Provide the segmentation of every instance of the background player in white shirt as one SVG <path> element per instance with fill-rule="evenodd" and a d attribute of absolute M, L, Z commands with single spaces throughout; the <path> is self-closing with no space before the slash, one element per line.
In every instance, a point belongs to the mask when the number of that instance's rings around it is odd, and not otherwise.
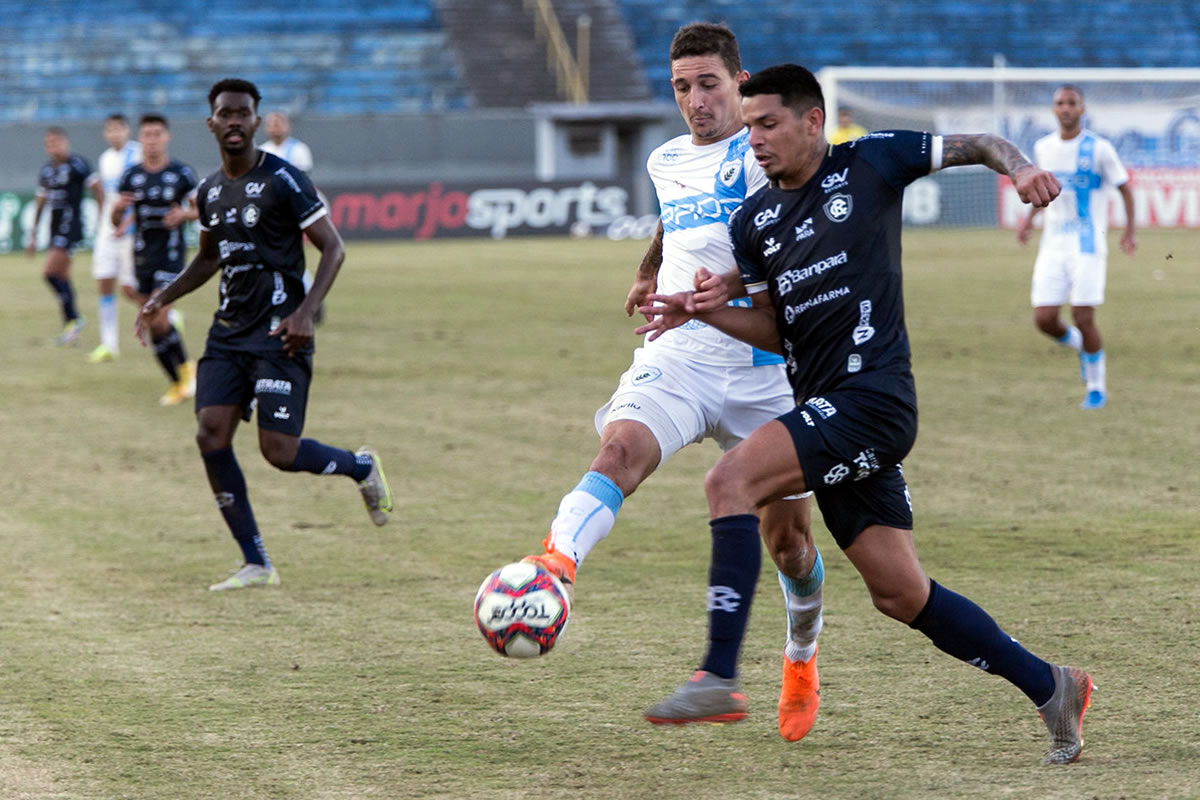
<path fill-rule="evenodd" d="M 284 112 L 271 112 L 264 117 L 267 141 L 260 145 L 258 149 L 276 155 L 304 172 L 309 173 L 314 166 L 310 148 L 304 143 L 291 136 L 290 120 Z"/>
<path fill-rule="evenodd" d="M 1043 233 L 1034 270 L 1031 295 L 1036 327 L 1062 344 L 1079 352 L 1087 393 L 1080 408 L 1102 408 L 1107 402 L 1105 355 L 1100 334 L 1095 322 L 1095 307 L 1103 303 L 1106 277 L 1108 204 L 1110 188 L 1116 186 L 1123 199 L 1126 223 L 1120 242 L 1121 249 L 1132 256 L 1136 248 L 1133 198 L 1127 173 L 1110 142 L 1081 126 L 1085 108 L 1081 89 L 1066 84 L 1054 92 L 1053 107 L 1060 129 L 1034 143 L 1034 161 L 1039 167 L 1053 172 L 1063 187 L 1062 196 L 1045 209 Z M 1024 245 L 1030 237 L 1033 220 L 1040 209 L 1035 208 L 1017 227 L 1017 240 Z M 1059 319 L 1060 307 L 1069 301 L 1075 325 L 1066 326 Z"/>
<path fill-rule="evenodd" d="M 796 406 L 779 357 L 755 349 L 699 322 L 640 347 L 609 402 L 595 414 L 601 440 L 600 450 L 578 486 L 563 498 L 541 554 L 532 557 L 569 583 L 588 552 L 611 531 L 622 502 L 662 463 L 684 446 L 710 437 L 728 451 L 757 427 Z M 661 253 L 655 240 L 635 279 L 625 310 L 630 314 L 650 293 L 691 290 L 697 269 L 736 274 L 727 224 L 731 212 L 767 181 L 752 154 L 741 119 L 738 85 L 749 76 L 741 67 L 735 36 L 725 26 L 699 22 L 680 29 L 669 50 L 674 97 L 691 134 L 670 140 L 651 154 L 647 165 L 661 205 Z M 818 708 L 817 636 L 821 628 L 822 561 L 811 540 L 809 499 L 799 497 L 777 500 L 762 508 L 763 536 L 776 565 L 789 612 L 779 712 L 779 731 L 788 740 L 800 740 L 814 724 Z M 709 577 L 710 648 L 686 701 L 646 714 L 653 723 L 734 722 L 746 717 L 746 703 L 734 677 L 744 618 L 731 613 L 741 601 L 721 573 L 730 547 L 747 548 L 713 531 L 714 570 Z M 762 558 L 757 539 L 747 558 Z"/>
<path fill-rule="evenodd" d="M 133 285 L 133 237 L 130 231 L 131 221 L 128 216 L 118 228 L 111 221 L 113 206 L 118 197 L 117 188 L 125 171 L 142 161 L 141 144 L 130 140 L 128 120 L 121 114 L 112 114 L 104 121 L 103 134 L 110 147 L 99 156 L 97 171 L 105 193 L 105 204 L 97 218 L 92 260 L 92 273 L 98 284 L 98 311 L 100 343 L 87 358 L 90 363 L 100 363 L 114 360 L 119 354 L 119 325 L 115 290 L 118 278 L 128 297 L 133 297 L 129 290 Z"/>

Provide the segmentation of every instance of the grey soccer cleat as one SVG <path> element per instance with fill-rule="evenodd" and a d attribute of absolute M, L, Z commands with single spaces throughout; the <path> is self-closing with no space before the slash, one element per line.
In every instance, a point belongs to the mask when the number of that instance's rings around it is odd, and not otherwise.
<path fill-rule="evenodd" d="M 360 491 L 369 514 L 374 524 L 380 526 L 386 524 L 393 509 L 392 495 L 382 468 L 381 461 L 377 452 L 369 447 L 363 447 L 356 451 L 356 456 L 369 456 L 372 463 L 371 471 L 365 479 L 359 483 Z"/>
<path fill-rule="evenodd" d="M 1037 709 L 1051 736 L 1051 747 L 1042 760 L 1042 764 L 1066 764 L 1075 761 L 1079 756 L 1084 744 L 1082 733 L 1082 719 L 1090 703 L 1090 698 L 1094 685 L 1089 674 L 1078 667 L 1052 666 L 1055 683 L 1055 689 L 1051 699 Z"/>
<path fill-rule="evenodd" d="M 748 717 L 746 697 L 742 693 L 736 678 L 722 678 L 712 673 L 700 670 L 670 696 L 651 707 L 645 714 L 645 718 L 653 724 L 726 723 L 735 723 Z"/>
<path fill-rule="evenodd" d="M 274 567 L 247 563 L 227 579 L 209 587 L 210 591 L 222 591 L 263 586 L 277 586 L 281 583 L 278 573 Z"/>

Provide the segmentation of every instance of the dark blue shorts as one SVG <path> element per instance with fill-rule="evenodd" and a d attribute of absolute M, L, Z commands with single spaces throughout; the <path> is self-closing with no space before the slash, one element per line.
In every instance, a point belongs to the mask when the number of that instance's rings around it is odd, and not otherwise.
<path fill-rule="evenodd" d="M 217 405 L 234 405 L 243 408 L 243 419 L 249 421 L 254 405 L 258 407 L 258 424 L 260 428 L 300 437 L 303 427 L 312 369 L 312 355 L 306 354 L 290 357 L 281 352 L 234 351 L 208 347 L 198 363 L 195 409 Z"/>
<path fill-rule="evenodd" d="M 156 290 L 163 288 L 173 281 L 181 269 L 153 269 L 136 266 L 135 273 L 136 289 L 138 293 L 148 297 Z"/>
<path fill-rule="evenodd" d="M 51 247 L 64 249 L 67 253 L 71 253 L 84 237 L 81 218 L 70 209 L 61 209 L 53 212 L 51 218 Z"/>
<path fill-rule="evenodd" d="M 908 530 L 913 528 L 911 499 L 901 471 L 901 462 L 911 449 L 916 437 L 917 417 L 915 409 L 887 395 L 861 390 L 844 390 L 812 398 L 778 419 L 787 427 L 795 446 L 808 489 L 813 491 L 825 523 L 841 548 L 846 549 L 867 526 L 878 525 Z"/>

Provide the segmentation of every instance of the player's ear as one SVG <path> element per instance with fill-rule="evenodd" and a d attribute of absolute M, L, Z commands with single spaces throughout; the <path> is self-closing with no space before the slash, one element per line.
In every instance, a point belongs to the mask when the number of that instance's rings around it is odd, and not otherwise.
<path fill-rule="evenodd" d="M 811 131 L 815 133 L 824 129 L 825 119 L 825 114 L 822 108 L 818 106 L 814 106 L 805 114 L 805 119 Z"/>
<path fill-rule="evenodd" d="M 743 83 L 750 77 L 750 73 L 744 69 L 734 76 L 736 81 L 739 85 Z"/>

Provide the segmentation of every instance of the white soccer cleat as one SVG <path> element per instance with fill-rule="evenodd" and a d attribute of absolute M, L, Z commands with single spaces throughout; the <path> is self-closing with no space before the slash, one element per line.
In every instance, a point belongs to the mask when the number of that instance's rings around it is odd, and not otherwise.
<path fill-rule="evenodd" d="M 254 564 L 245 564 L 226 580 L 210 586 L 209 591 L 220 591 L 267 586 L 277 586 L 281 583 L 277 570 L 272 566 L 266 566 Z"/>

